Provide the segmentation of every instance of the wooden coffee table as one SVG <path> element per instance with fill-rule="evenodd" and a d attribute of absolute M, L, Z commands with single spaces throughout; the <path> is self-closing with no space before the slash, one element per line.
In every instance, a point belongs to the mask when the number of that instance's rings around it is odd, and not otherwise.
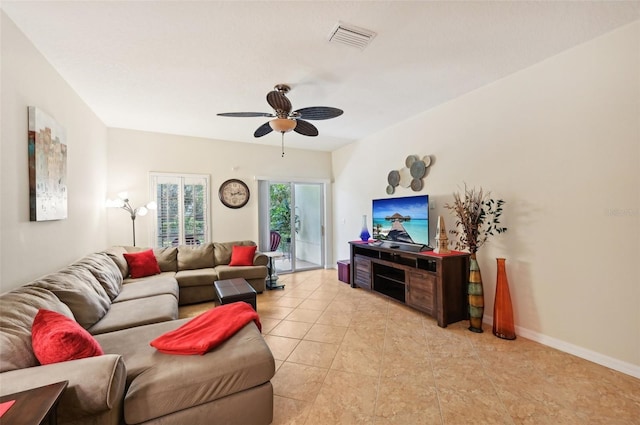
<path fill-rule="evenodd" d="M 15 400 L 15 402 L 3 416 L 0 420 L 1 424 L 22 425 L 34 425 L 47 424 L 54 425 L 57 423 L 56 410 L 58 402 L 62 394 L 68 385 L 68 380 L 11 394 L 0 397 L 0 403 Z"/>

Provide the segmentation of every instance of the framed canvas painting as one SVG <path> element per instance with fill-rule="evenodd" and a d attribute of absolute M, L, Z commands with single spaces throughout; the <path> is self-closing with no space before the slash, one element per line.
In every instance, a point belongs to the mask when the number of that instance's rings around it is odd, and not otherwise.
<path fill-rule="evenodd" d="M 65 129 L 61 126 L 51 117 L 37 107 L 28 107 L 28 144 L 30 220 L 35 221 L 62 220 L 67 218 L 67 150 Z"/>

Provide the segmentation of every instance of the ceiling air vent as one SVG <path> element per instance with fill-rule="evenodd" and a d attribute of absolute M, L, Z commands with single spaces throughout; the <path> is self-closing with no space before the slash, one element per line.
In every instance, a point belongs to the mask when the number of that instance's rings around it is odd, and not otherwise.
<path fill-rule="evenodd" d="M 340 43 L 363 50 L 364 48 L 368 46 L 371 41 L 376 35 L 376 33 L 372 31 L 339 22 L 331 33 L 329 41 L 333 43 Z"/>

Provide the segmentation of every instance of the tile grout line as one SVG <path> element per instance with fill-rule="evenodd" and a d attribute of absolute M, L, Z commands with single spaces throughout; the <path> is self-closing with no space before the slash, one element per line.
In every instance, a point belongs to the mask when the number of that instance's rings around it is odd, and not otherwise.
<path fill-rule="evenodd" d="M 441 423 L 444 425 L 445 421 L 444 418 L 444 414 L 442 406 L 442 402 L 440 396 L 440 391 L 438 385 L 438 379 L 436 378 L 433 358 L 432 347 L 430 339 L 427 335 L 425 327 L 426 326 L 425 321 L 425 316 L 423 316 L 422 321 L 422 326 L 425 333 L 425 338 L 427 339 L 427 343 L 429 354 L 429 363 L 431 367 L 431 372 L 433 377 L 435 393 L 438 404 L 439 411 Z"/>

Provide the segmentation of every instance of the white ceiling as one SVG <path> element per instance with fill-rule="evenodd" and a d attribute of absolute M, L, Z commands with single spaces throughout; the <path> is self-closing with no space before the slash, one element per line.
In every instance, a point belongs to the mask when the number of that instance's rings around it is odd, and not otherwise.
<path fill-rule="evenodd" d="M 277 83 L 289 83 L 293 88 L 288 96 L 295 109 L 311 106 L 333 106 L 346 112 L 333 120 L 315 121 L 321 135 L 314 138 L 288 133 L 285 137 L 285 146 L 331 151 L 542 60 L 640 18 L 640 1 L 484 1 L 171 1 L 1 1 L 1 7 L 107 126 L 243 142 L 280 145 L 280 134 L 274 133 L 254 140 L 253 131 L 268 119 L 262 118 L 232 118 L 215 116 L 221 112 L 272 112 L 264 97 Z M 365 50 L 328 42 L 329 33 L 339 21 L 376 31 L 377 36 Z"/>

